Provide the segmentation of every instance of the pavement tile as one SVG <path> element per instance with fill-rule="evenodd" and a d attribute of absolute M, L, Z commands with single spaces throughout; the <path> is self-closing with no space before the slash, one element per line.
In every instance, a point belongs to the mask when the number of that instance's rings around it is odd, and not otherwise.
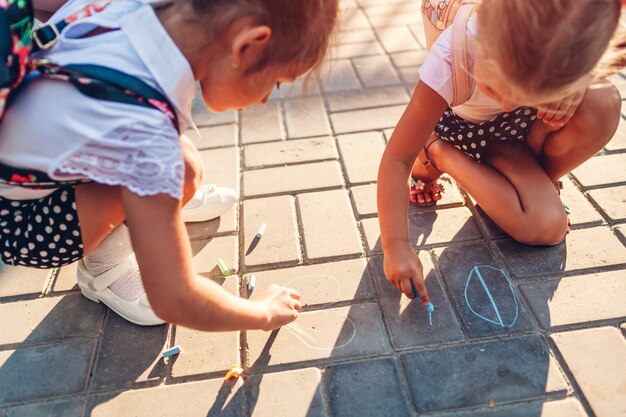
<path fill-rule="evenodd" d="M 94 354 L 96 339 L 83 339 L 62 344 L 37 346 L 4 351 L 0 351 L 0 405 L 15 402 L 22 402 L 64 395 L 77 394 L 85 390 Z"/>
<path fill-rule="evenodd" d="M 366 16 L 361 9 L 353 8 L 342 8 L 338 21 L 339 23 L 338 27 L 339 31 L 350 31 L 366 29 L 372 29 Z"/>
<path fill-rule="evenodd" d="M 626 219 L 626 186 L 622 186 L 620 187 L 608 188 L 590 191 L 589 195 L 612 222 L 621 221 Z"/>
<path fill-rule="evenodd" d="M 439 210 L 410 210 L 409 215 L 409 241 L 417 247 L 452 242 L 458 243 L 466 241 L 481 240 L 480 232 L 471 216 L 471 212 L 464 207 Z M 377 218 L 362 220 L 362 224 L 368 249 L 371 253 L 378 253 L 382 251 L 380 244 L 380 230 Z"/>
<path fill-rule="evenodd" d="M 362 6 L 369 17 L 378 17 L 388 19 L 392 21 L 396 18 L 398 14 L 419 14 L 421 12 L 421 8 L 419 4 L 414 2 L 400 1 L 386 1 L 382 2 L 375 2 L 372 4 Z"/>
<path fill-rule="evenodd" d="M 375 32 L 383 47 L 387 53 L 393 53 L 405 51 L 414 51 L 423 49 L 421 46 L 416 40 L 412 33 L 407 26 L 394 26 L 390 27 L 387 27 L 376 29 Z"/>
<path fill-rule="evenodd" d="M 325 362 L 343 359 L 354 359 L 391 353 L 391 348 L 382 323 L 382 319 L 378 306 L 372 302 L 345 307 L 301 313 L 296 321 L 274 332 L 248 331 L 247 336 L 249 350 L 250 366 L 254 372 L 259 372 L 269 366 L 295 363 L 303 361 L 321 361 Z"/>
<path fill-rule="evenodd" d="M 155 381 L 163 380 L 165 374 L 165 364 L 160 354 L 165 348 L 168 330 L 168 325 L 152 326 L 138 326 L 127 321 L 111 311 L 107 316 L 92 381 L 91 391 L 113 390 L 128 387 L 138 382 Z"/>
<path fill-rule="evenodd" d="M 626 317 L 626 303 L 622 302 L 626 299 L 626 271 L 622 270 L 571 277 L 561 279 L 540 281 L 521 285 L 520 287 L 536 317 L 544 329 L 548 329 L 552 327 L 622 317 Z"/>
<path fill-rule="evenodd" d="M 336 256 L 362 254 L 362 245 L 361 240 L 347 192 L 343 190 L 325 191 L 297 195 L 297 202 L 302 221 L 304 243 L 307 259 L 318 259 Z"/>
<path fill-rule="evenodd" d="M 497 241 L 496 244 L 510 270 L 516 278 L 522 278 L 568 272 L 625 263 L 626 259 L 626 249 L 615 236 L 608 227 L 597 227 L 589 229 L 573 230 L 568 234 L 565 241 L 555 246 L 545 247 L 535 247 L 522 244 L 510 239 Z"/>
<path fill-rule="evenodd" d="M 473 339 L 485 337 L 532 331 L 533 327 L 526 309 L 519 300 L 519 296 L 510 285 L 487 245 L 482 244 L 441 249 L 435 250 L 440 270 L 452 296 L 452 300 L 457 310 L 469 337 Z M 506 327 L 501 326 L 482 319 L 472 312 L 471 308 L 477 313 L 497 323 L 499 316 Z M 474 270 L 474 266 L 479 266 L 480 278 Z M 484 284 L 479 280 L 483 278 Z M 488 294 L 485 287 L 489 290 Z"/>
<path fill-rule="evenodd" d="M 523 404 L 503 407 L 494 402 L 494 408 L 483 411 L 473 411 L 465 413 L 454 414 L 454 417 L 494 417 L 498 416 L 515 417 L 587 417 L 587 414 L 578 400 L 574 398 L 568 398 L 563 400 L 540 402 L 528 402 Z"/>
<path fill-rule="evenodd" d="M 421 22 L 421 16 L 419 12 L 412 12 L 414 13 L 398 14 L 392 17 L 388 16 L 374 16 L 370 17 L 370 21 L 372 26 L 376 29 L 378 28 L 393 27 L 400 25 L 415 25 Z"/>
<path fill-rule="evenodd" d="M 354 58 L 353 62 L 359 77 L 366 88 L 389 86 L 400 84 L 400 80 L 388 56 L 384 56 L 375 56 L 359 58 Z"/>
<path fill-rule="evenodd" d="M 382 47 L 378 41 L 370 41 L 366 42 L 355 43 L 339 45 L 333 51 L 335 59 L 346 59 L 370 56 L 381 56 L 385 53 Z"/>
<path fill-rule="evenodd" d="M 241 135 L 243 144 L 281 140 L 285 139 L 285 133 L 284 124 L 280 102 L 274 101 L 265 104 L 251 107 L 241 112 Z"/>
<path fill-rule="evenodd" d="M 617 183 L 626 182 L 626 172 L 623 168 L 626 164 L 626 154 L 614 154 L 616 155 L 597 156 L 592 158 L 579 167 L 574 170 L 573 174 L 583 187 L 589 187 L 601 185 L 607 185 Z"/>
<path fill-rule="evenodd" d="M 624 119 L 624 114 L 622 110 L 622 116 L 619 123 L 617 130 L 615 134 L 611 140 L 604 148 L 610 151 L 621 151 L 626 149 L 626 119 Z M 624 107 L 624 104 L 621 105 Z"/>
<path fill-rule="evenodd" d="M 398 366 L 393 359 L 383 359 L 349 364 L 332 366 L 327 371 L 327 375 L 332 407 L 334 415 L 339 416 L 384 417 L 393 417 L 413 415 L 413 409 L 404 391 L 405 384 Z"/>
<path fill-rule="evenodd" d="M 333 93 L 354 90 L 358 90 L 361 88 L 361 84 L 353 66 L 351 61 L 347 59 L 341 59 L 329 63 L 322 69 L 320 78 L 322 83 L 323 90 L 327 93 Z"/>
<path fill-rule="evenodd" d="M 394 65 L 399 68 L 410 67 L 418 67 L 422 65 L 429 51 L 421 50 L 419 51 L 413 51 L 393 53 L 390 56 Z"/>
<path fill-rule="evenodd" d="M 300 77 L 291 83 L 281 83 L 280 89 L 274 89 L 270 94 L 269 101 L 274 100 L 296 98 L 301 98 L 302 96 L 309 97 L 320 95 L 319 79 L 313 78 L 308 80 L 305 86 L 304 78 Z"/>
<path fill-rule="evenodd" d="M 284 102 L 287 130 L 290 139 L 302 137 L 321 136 L 331 135 L 331 131 L 323 101 L 320 97 L 307 97 L 309 98 L 292 99 Z"/>
<path fill-rule="evenodd" d="M 373 30 L 369 29 L 362 29 L 364 30 L 344 31 L 337 34 L 337 38 L 338 44 L 345 45 L 345 44 L 365 42 L 372 41 L 376 41 L 377 39 L 375 35 Z"/>
<path fill-rule="evenodd" d="M 401 79 L 403 83 L 412 86 L 416 85 L 420 79 L 419 72 L 418 73 L 419 67 L 405 67 L 398 70 Z"/>
<path fill-rule="evenodd" d="M 427 253 L 421 251 L 420 256 L 424 270 L 424 276 L 430 299 L 436 309 L 432 316 L 432 326 L 429 325 L 429 315 L 418 299 L 412 300 L 402 294 L 391 285 L 385 277 L 383 266 L 383 256 L 370 258 L 369 267 L 374 277 L 379 295 L 379 299 L 383 312 L 383 316 L 389 332 L 392 345 L 397 349 L 403 349 L 438 344 L 442 343 L 463 341 L 464 337 L 449 300 L 437 276 L 431 261 Z"/>
<path fill-rule="evenodd" d="M 373 299 L 375 295 L 372 279 L 364 259 L 351 260 L 305 266 L 286 269 L 276 269 L 266 272 L 256 273 L 256 288 L 253 297 L 261 292 L 271 284 L 275 284 L 295 289 L 301 294 L 301 302 L 307 306 L 347 301 Z"/>
<path fill-rule="evenodd" d="M 234 111 L 228 111 L 219 113 L 215 113 L 207 109 L 200 96 L 196 96 L 192 103 L 192 118 L 195 124 L 200 127 L 223 124 L 236 123 L 238 119 L 238 114 Z"/>
<path fill-rule="evenodd" d="M 65 296 L 43 298 L 30 301 L 22 301 L 0 304 L 0 345 L 23 343 L 31 344 L 61 340 L 65 338 L 85 337 L 84 338 L 97 336 L 99 332 L 102 318 L 105 309 L 100 305 L 87 300 L 79 294 L 70 294 Z"/>
<path fill-rule="evenodd" d="M 617 328 L 602 327 L 604 328 L 581 330 L 555 334 L 551 336 L 565 360 L 576 381 L 582 390 L 586 398 L 597 417 L 610 417 L 626 415 L 626 398 L 624 391 L 626 384 L 626 341 Z"/>
<path fill-rule="evenodd" d="M 243 173 L 243 186 L 246 197 L 283 193 L 299 192 L 316 189 L 330 187 L 338 187 L 343 185 L 343 180 L 339 163 L 335 161 L 322 162 L 290 166 L 261 169 L 252 171 L 247 171 Z"/>
<path fill-rule="evenodd" d="M 174 327 L 172 340 L 167 347 L 181 345 L 182 354 L 172 357 L 171 376 L 175 378 L 216 372 L 223 373 L 232 365 L 240 362 L 239 332 L 202 332 L 180 326 Z M 237 276 L 225 278 L 217 278 L 212 280 L 234 295 L 238 295 L 239 289 L 239 281 Z"/>
<path fill-rule="evenodd" d="M 56 277 L 54 281 L 52 286 L 52 290 L 56 292 L 63 291 L 78 290 L 77 279 L 77 262 L 76 262 L 59 269 Z"/>
<path fill-rule="evenodd" d="M 237 236 L 226 236 L 224 237 L 217 237 L 212 239 L 192 241 L 191 246 L 194 254 L 193 265 L 196 273 L 212 277 L 217 276 L 223 276 L 217 266 L 217 258 L 223 259 L 232 272 L 238 271 L 239 265 Z"/>
<path fill-rule="evenodd" d="M 236 124 L 229 124 L 225 125 L 221 125 L 198 128 L 200 135 L 194 130 L 188 130 L 186 134 L 193 142 L 197 149 L 201 150 L 219 147 L 236 146 L 238 142 L 238 128 Z"/>
<path fill-rule="evenodd" d="M 320 370 L 313 368 L 260 375 L 250 377 L 248 381 L 248 389 L 250 393 L 250 417 L 274 417 L 278 415 L 293 417 L 329 417 L 324 400 L 323 389 Z"/>
<path fill-rule="evenodd" d="M 15 267 L 4 264 L 0 262 L 0 297 L 10 297 L 31 294 L 37 294 L 41 292 L 51 271 L 22 267 Z"/>
<path fill-rule="evenodd" d="M 237 231 L 238 227 L 238 214 L 239 204 L 235 203 L 233 207 L 219 217 L 208 221 L 200 222 L 195 222 L 185 223 L 185 224 L 190 240 L 204 240 L 212 237 L 218 234 L 228 234 Z"/>
<path fill-rule="evenodd" d="M 377 192 L 377 184 L 367 184 L 367 185 L 351 187 L 350 192 L 354 205 L 357 216 L 365 216 L 377 214 L 377 202 L 376 198 Z"/>
<path fill-rule="evenodd" d="M 245 265 L 250 266 L 283 263 L 298 263 L 302 260 L 295 206 L 295 199 L 291 196 L 280 196 L 249 200 L 244 201 L 243 207 L 244 215 L 244 235 Z M 262 222 L 267 225 L 266 231 L 261 239 L 256 238 L 256 234 Z"/>
<path fill-rule="evenodd" d="M 204 172 L 202 184 L 209 184 L 214 183 L 220 186 L 229 187 L 239 192 L 239 172 L 240 168 L 239 153 L 239 149 L 235 147 L 199 151 L 203 162 Z"/>
<path fill-rule="evenodd" d="M 331 137 L 319 137 L 317 138 L 292 140 L 250 145 L 244 148 L 244 159 L 246 168 L 256 168 L 270 166 L 309 162 L 338 158 L 337 152 L 334 141 Z"/>
<path fill-rule="evenodd" d="M 408 26 L 420 44 L 425 49 L 427 49 L 427 41 L 423 24 L 423 22 L 420 21 L 416 24 Z"/>
<path fill-rule="evenodd" d="M 330 116 L 334 131 L 338 134 L 363 131 L 380 130 L 387 128 L 395 127 L 400 117 L 404 111 L 405 106 L 391 106 L 337 113 L 332 113 Z"/>
<path fill-rule="evenodd" d="M 240 417 L 244 415 L 246 397 L 244 387 L 241 379 L 225 381 L 221 378 L 214 380 L 162 386 L 155 388 L 122 392 L 118 395 L 112 394 L 93 397 L 88 406 L 86 415 L 93 417 L 130 416 L 128 413 L 132 410 L 132 417 Z"/>
<path fill-rule="evenodd" d="M 473 345 L 444 348 L 431 351 L 402 354 L 401 359 L 418 412 L 423 413 L 477 406 L 487 406 L 491 400 L 496 404 L 518 401 L 544 396 L 561 395 L 568 390 L 567 384 L 544 342 L 537 335 L 522 338 L 491 342 Z"/>
<path fill-rule="evenodd" d="M 202 332 L 180 326 L 176 326 L 173 346 L 180 345 L 183 352 L 172 358 L 172 366 L 171 375 L 175 378 L 217 372 L 226 373 L 232 364 L 240 364 L 239 345 L 239 332 Z"/>
<path fill-rule="evenodd" d="M 82 417 L 85 407 L 85 400 L 69 400 L 67 401 L 49 402 L 24 405 L 15 407 L 8 409 L 6 415 L 3 415 L 1 410 L 0 413 L 3 417 Z"/>
<path fill-rule="evenodd" d="M 340 93 L 331 95 L 327 98 L 329 109 L 332 112 L 351 110 L 366 108 L 403 104 L 407 104 L 409 100 L 409 96 L 404 88 L 399 86 L 387 87 Z"/>
<path fill-rule="evenodd" d="M 377 132 L 367 132 L 354 134 L 338 136 L 337 140 L 343 163 L 346 171 L 347 179 L 350 184 L 355 184 L 367 182 L 373 182 L 377 180 L 378 168 L 384 149 L 384 141 L 381 134 Z"/>
<path fill-rule="evenodd" d="M 580 192 L 569 178 L 563 178 L 563 190 L 561 190 L 561 201 L 568 206 L 571 212 L 569 218 L 572 226 L 574 227 L 583 225 L 587 226 L 592 225 L 599 225 L 604 223 L 602 217 L 585 196 L 584 194 Z"/>

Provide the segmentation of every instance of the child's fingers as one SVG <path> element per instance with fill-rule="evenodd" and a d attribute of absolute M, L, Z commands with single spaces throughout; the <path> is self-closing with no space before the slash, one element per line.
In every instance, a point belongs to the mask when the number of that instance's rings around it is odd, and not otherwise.
<path fill-rule="evenodd" d="M 427 290 L 423 279 L 417 279 L 413 278 L 412 282 L 418 294 L 416 294 L 420 299 L 422 303 L 422 304 L 426 305 L 430 302 L 429 299 L 428 291 Z"/>
<path fill-rule="evenodd" d="M 292 298 L 296 300 L 300 300 L 301 298 L 301 297 L 300 293 L 296 290 L 292 289 L 287 289 L 289 290 L 289 294 L 291 297 Z"/>
<path fill-rule="evenodd" d="M 415 298 L 415 296 L 412 285 L 411 284 L 411 279 L 408 277 L 404 277 L 400 282 L 401 291 L 409 298 L 411 299 Z"/>

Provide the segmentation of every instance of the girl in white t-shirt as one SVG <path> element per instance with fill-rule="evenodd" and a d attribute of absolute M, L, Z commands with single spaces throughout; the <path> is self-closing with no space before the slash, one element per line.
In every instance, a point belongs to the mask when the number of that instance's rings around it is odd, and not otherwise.
<path fill-rule="evenodd" d="M 28 80 L 8 109 L 0 126 L 0 165 L 16 171 L 0 182 L 0 256 L 5 263 L 43 268 L 60 267 L 78 260 L 78 284 L 85 297 L 106 304 L 126 319 L 141 325 L 154 325 L 167 321 L 202 330 L 275 329 L 296 319 L 300 306 L 298 292 L 274 285 L 251 301 L 233 295 L 211 281 L 195 274 L 181 207 L 193 198 L 201 180 L 201 158 L 189 140 L 178 135 L 191 125 L 190 112 L 198 81 L 205 104 L 214 111 L 243 108 L 266 101 L 272 89 L 320 66 L 337 19 L 338 0 L 168 0 L 156 2 L 149 0 L 71 0 L 50 17 L 48 23 L 67 22 L 52 48 L 36 55 L 60 65 L 95 64 L 124 72 L 159 92 L 163 100 L 141 100 L 145 106 L 91 98 L 67 81 L 38 77 Z M 24 188 L 25 183 L 41 181 L 38 174 L 53 182 L 53 189 Z M 195 206 L 203 206 L 207 201 L 195 201 Z"/>
<path fill-rule="evenodd" d="M 616 52 L 605 54 L 615 36 L 621 9 L 621 0 L 483 0 L 469 19 L 466 28 L 467 70 L 471 80 L 469 101 L 450 109 L 454 94 L 452 35 L 453 27 L 446 29 L 435 42 L 420 70 L 420 81 L 386 148 L 379 170 L 378 201 L 385 274 L 390 283 L 410 298 L 414 298 L 412 282 L 425 305 L 429 301 L 420 261 L 409 241 L 406 221 L 408 201 L 420 205 L 435 204 L 443 191 L 436 181 L 443 171 L 447 173 L 465 189 L 497 224 L 517 241 L 532 245 L 550 245 L 560 242 L 568 231 L 567 214 L 559 197 L 558 180 L 602 149 L 614 134 L 620 117 L 621 100 L 618 90 L 604 79 L 618 65 L 623 64 L 623 55 Z M 410 175 L 412 188 L 407 188 L 407 179 Z"/>

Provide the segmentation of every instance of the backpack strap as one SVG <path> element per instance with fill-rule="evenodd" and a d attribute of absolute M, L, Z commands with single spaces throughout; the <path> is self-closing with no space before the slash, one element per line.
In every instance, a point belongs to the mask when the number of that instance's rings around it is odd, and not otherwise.
<path fill-rule="evenodd" d="M 468 101 L 471 95 L 471 75 L 469 72 L 469 68 L 467 50 L 467 26 L 469 19 L 476 7 L 476 3 L 472 2 L 463 2 L 458 11 L 452 26 L 452 50 L 453 56 L 452 61 L 452 71 L 454 86 L 454 94 L 453 101 L 449 107 L 455 107 Z"/>
<path fill-rule="evenodd" d="M 70 65 L 62 67 L 40 59 L 35 65 L 40 74 L 47 78 L 71 82 L 81 93 L 94 98 L 109 101 L 138 105 L 143 107 L 154 108 L 162 112 L 168 116 L 179 132 L 179 127 L 175 109 L 167 98 L 154 88 L 137 78 L 122 72 L 109 68 L 96 65 Z M 55 189 L 64 186 L 71 186 L 89 182 L 91 180 L 57 180 L 50 177 L 46 173 L 31 169 L 17 168 L 0 163 L 0 183 L 20 187 L 34 189 Z"/>
<path fill-rule="evenodd" d="M 61 33 L 69 24 L 81 19 L 91 16 L 105 9 L 114 0 L 96 0 L 85 7 L 79 10 L 57 23 L 51 22 L 44 23 L 32 31 L 33 40 L 36 42 L 33 51 L 44 49 L 43 50 L 51 48 L 57 41 Z"/>

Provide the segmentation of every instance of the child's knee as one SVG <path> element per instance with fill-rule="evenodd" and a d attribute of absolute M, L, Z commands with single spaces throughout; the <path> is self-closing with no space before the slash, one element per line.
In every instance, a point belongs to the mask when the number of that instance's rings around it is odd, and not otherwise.
<path fill-rule="evenodd" d="M 183 200 L 186 201 L 191 199 L 201 184 L 203 173 L 203 166 L 202 159 L 198 151 L 189 138 L 184 135 L 181 138 L 181 146 L 183 154 L 185 173 L 185 178 L 183 192 Z"/>
<path fill-rule="evenodd" d="M 597 141 L 608 142 L 613 136 L 617 128 L 621 115 L 621 99 L 619 91 L 612 83 L 604 82 L 604 83 L 592 85 L 570 122 L 574 124 L 577 129 L 583 132 L 591 139 Z"/>
<path fill-rule="evenodd" d="M 526 225 L 510 234 L 518 242 L 529 245 L 553 245 L 559 243 L 567 233 L 569 228 L 567 214 L 561 205 L 560 209 L 545 210 L 539 218 L 530 220 Z"/>

